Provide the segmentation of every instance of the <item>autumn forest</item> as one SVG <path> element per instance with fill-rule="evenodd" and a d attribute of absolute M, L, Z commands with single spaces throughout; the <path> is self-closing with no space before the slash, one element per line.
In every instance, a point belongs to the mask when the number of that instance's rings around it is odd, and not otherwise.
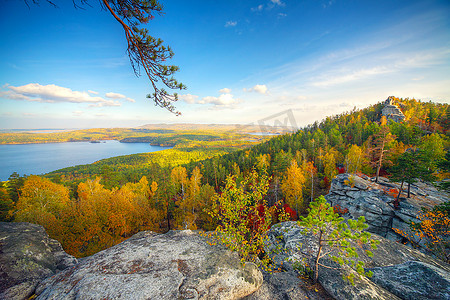
<path fill-rule="evenodd" d="M 171 150 L 115 157 L 87 165 L 75 166 L 55 171 L 42 176 L 13 174 L 0 187 L 0 217 L 2 221 L 25 221 L 43 225 L 50 236 L 60 242 L 68 253 L 78 257 L 88 256 L 121 242 L 139 231 L 148 230 L 163 232 L 174 229 L 186 229 L 212 231 L 222 223 L 219 217 L 221 198 L 238 199 L 244 193 L 254 193 L 252 205 L 258 209 L 246 213 L 245 218 L 254 219 L 264 215 L 267 221 L 258 221 L 254 231 L 286 219 L 295 219 L 306 214 L 309 202 L 328 193 L 332 179 L 339 173 L 387 177 L 402 184 L 406 189 L 391 191 L 397 200 L 407 196 L 407 185 L 419 180 L 434 182 L 440 189 L 449 190 L 450 164 L 450 108 L 448 104 L 440 104 L 410 99 L 394 98 L 394 102 L 405 115 L 405 121 L 397 122 L 386 119 L 381 113 L 383 102 L 366 108 L 328 117 L 291 133 L 269 137 L 259 137 L 233 132 L 233 128 L 219 129 L 209 128 L 191 129 L 187 131 L 158 129 L 134 130 L 91 130 L 77 135 L 71 132 L 63 133 L 29 134 L 1 133 L 0 143 L 35 142 L 46 142 L 112 139 L 174 146 Z M 441 219 L 449 219 L 448 205 L 440 214 Z"/>

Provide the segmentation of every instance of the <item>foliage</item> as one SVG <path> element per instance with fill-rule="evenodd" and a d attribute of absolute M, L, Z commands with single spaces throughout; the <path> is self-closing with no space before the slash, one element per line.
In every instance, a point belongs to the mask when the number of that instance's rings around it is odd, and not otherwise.
<path fill-rule="evenodd" d="M 303 188 L 306 182 L 304 171 L 300 168 L 295 160 L 292 160 L 291 165 L 287 169 L 283 178 L 283 181 L 281 185 L 281 189 L 285 197 L 285 201 L 291 207 L 295 209 L 298 214 L 301 210 L 303 205 Z"/>
<path fill-rule="evenodd" d="M 7 221 L 9 220 L 10 216 L 9 217 L 9 212 L 13 207 L 14 202 L 10 199 L 9 194 L 6 188 L 4 188 L 2 183 L 0 181 L 0 222 Z"/>
<path fill-rule="evenodd" d="M 345 160 L 346 164 L 346 170 L 348 173 L 352 173 L 354 174 L 358 171 L 360 171 L 363 164 L 366 163 L 366 160 L 363 153 L 363 149 L 356 145 L 354 144 L 350 146 Z"/>
<path fill-rule="evenodd" d="M 394 231 L 408 240 L 415 247 L 419 247 L 423 246 L 434 255 L 439 258 L 448 263 L 450 263 L 450 202 L 448 201 L 440 205 L 435 206 L 432 210 L 424 210 L 418 213 L 418 217 L 420 223 L 411 222 L 410 225 L 411 232 L 405 232 L 397 228 L 393 228 Z"/>
<path fill-rule="evenodd" d="M 218 221 L 218 225 L 213 235 L 214 238 L 230 249 L 238 252 L 243 263 L 246 261 L 252 261 L 258 264 L 261 262 L 263 266 L 268 266 L 269 262 L 269 258 L 263 255 L 264 242 L 267 241 L 267 232 L 272 223 L 272 216 L 265 199 L 269 185 L 269 178 L 264 174 L 260 176 L 254 169 L 244 179 L 240 184 L 237 183 L 236 176 L 228 176 L 226 180 L 226 184 L 221 194 L 216 196 L 211 208 L 208 212 L 212 217 Z"/>
<path fill-rule="evenodd" d="M 450 176 L 448 176 L 450 172 L 450 151 L 447 151 L 444 158 L 440 161 L 438 162 L 438 166 L 441 170 L 442 176 L 443 174 L 445 179 L 445 175 L 447 175 L 446 178 L 450 177 Z M 439 188 L 448 191 L 446 192 L 450 192 L 450 181 L 442 181 L 438 186 Z"/>
<path fill-rule="evenodd" d="M 320 263 L 320 259 L 328 255 L 341 266 L 348 265 L 355 269 L 359 275 L 371 276 L 371 272 L 365 273 L 364 268 L 364 263 L 357 260 L 358 255 L 352 242 L 356 242 L 362 245 L 369 244 L 375 250 L 378 241 L 371 239 L 371 234 L 362 230 L 368 227 L 363 216 L 356 220 L 348 219 L 348 226 L 344 221 L 344 219 L 337 214 L 322 195 L 314 201 L 310 203 L 310 207 L 308 215 L 300 218 L 299 225 L 305 227 L 304 233 L 312 232 L 317 238 L 317 253 L 315 254 L 313 266 L 314 270 L 314 281 L 316 284 L 319 274 L 319 266 L 330 268 Z M 344 279 L 348 279 L 354 285 L 354 274 L 348 275 L 344 275 Z M 373 255 L 371 251 L 365 250 L 368 257 Z"/>
<path fill-rule="evenodd" d="M 408 199 L 410 196 L 410 184 L 416 182 L 418 178 L 428 181 L 432 181 L 434 178 L 430 169 L 426 167 L 424 155 L 423 151 L 416 151 L 412 149 L 403 153 L 397 160 L 397 164 L 393 166 L 389 169 L 392 175 L 390 180 L 401 182 L 400 190 L 394 203 L 394 207 L 398 207 L 399 199 L 403 189 L 403 185 L 405 182 L 408 183 Z"/>
<path fill-rule="evenodd" d="M 24 221 L 43 225 L 47 230 L 49 234 L 58 237 L 61 232 L 60 221 L 62 217 L 63 208 L 70 202 L 68 189 L 60 185 L 54 183 L 47 179 L 34 175 L 30 175 L 25 181 L 21 191 L 20 196 L 15 206 L 15 212 L 14 217 L 16 221 Z"/>
<path fill-rule="evenodd" d="M 390 130 L 393 140 L 386 145 L 380 172 L 385 176 L 389 164 L 410 168 L 401 158 L 406 149 L 422 148 L 419 159 L 425 163 L 427 158 L 442 159 L 438 166 L 422 163 L 426 168 L 439 174 L 441 180 L 449 177 L 448 104 L 425 103 L 410 99 L 397 99 L 408 119 L 401 123 L 392 122 L 380 124 L 381 105 L 377 104 L 365 109 L 325 118 L 322 122 L 309 125 L 294 133 L 276 136 L 271 138 L 251 136 L 236 132 L 236 126 L 194 125 L 151 125 L 144 128 L 126 129 L 121 128 L 97 129 L 51 133 L 0 133 L 0 143 L 19 143 L 61 141 L 83 141 L 113 139 L 129 142 L 143 142 L 159 145 L 171 145 L 172 149 L 156 152 L 122 156 L 102 160 L 92 164 L 67 168 L 44 175 L 58 186 L 34 182 L 37 189 L 43 189 L 43 194 L 62 189 L 69 190 L 69 202 L 61 193 L 61 211 L 35 211 L 42 220 L 44 213 L 50 213 L 54 223 L 44 224 L 54 238 L 58 238 L 69 252 L 78 256 L 89 255 L 125 239 L 140 230 L 150 230 L 162 232 L 172 229 L 196 228 L 211 231 L 221 224 L 221 219 L 206 213 L 204 208 L 211 208 L 223 197 L 229 199 L 235 194 L 245 198 L 255 192 L 255 187 L 263 183 L 268 185 L 261 200 L 268 207 L 258 206 L 258 214 L 249 215 L 242 213 L 244 219 L 259 224 L 258 220 L 270 217 L 272 223 L 283 219 L 274 211 L 283 195 L 297 200 L 308 200 L 327 193 L 326 181 L 330 182 L 336 171 L 336 164 L 347 165 L 347 170 L 352 173 L 355 168 L 371 176 L 375 175 L 369 164 L 379 165 L 379 158 L 374 150 L 369 158 L 360 155 L 377 146 L 373 139 L 383 130 Z M 22 197 L 22 204 L 30 204 L 32 198 L 20 196 L 26 177 L 16 173 L 3 185 L 14 205 Z M 295 204 L 283 206 L 285 211 L 295 218 Z M 259 175 L 254 186 L 250 183 L 256 167 Z M 411 181 L 419 178 L 428 179 L 424 176 L 412 173 Z M 11 216 L 20 215 L 16 205 Z M 399 196 L 395 190 L 386 190 L 386 193 Z M 6 199 L 4 213 L 11 203 Z M 426 120 L 432 107 L 431 122 Z M 442 158 L 442 146 L 448 155 Z M 250 226 L 246 238 L 252 238 Z M 253 255 L 256 250 L 245 250 Z M 225 189 L 227 184 L 233 193 Z M 171 175 L 179 171 L 179 176 Z M 142 181 L 145 176 L 148 183 Z"/>

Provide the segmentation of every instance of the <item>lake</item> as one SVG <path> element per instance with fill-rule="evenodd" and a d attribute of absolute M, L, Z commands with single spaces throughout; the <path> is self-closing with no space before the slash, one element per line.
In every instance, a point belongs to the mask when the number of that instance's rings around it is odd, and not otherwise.
<path fill-rule="evenodd" d="M 99 160 L 116 156 L 159 151 L 172 148 L 170 147 L 152 146 L 146 143 L 120 143 L 119 141 L 109 140 L 98 143 L 82 142 L 51 143 L 41 144 L 0 145 L 0 181 L 7 180 L 12 173 L 16 172 L 21 175 L 28 174 L 26 175 L 34 174 L 39 175 L 63 168 L 83 164 L 89 164 Z"/>

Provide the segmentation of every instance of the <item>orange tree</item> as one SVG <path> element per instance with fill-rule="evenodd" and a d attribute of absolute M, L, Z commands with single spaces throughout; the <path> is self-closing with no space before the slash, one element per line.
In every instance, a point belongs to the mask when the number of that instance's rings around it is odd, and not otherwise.
<path fill-rule="evenodd" d="M 411 232 L 408 233 L 396 228 L 393 228 L 394 231 L 407 239 L 415 247 L 419 247 L 423 246 L 434 255 L 448 263 L 450 263 L 450 201 L 440 205 L 435 206 L 433 210 L 423 210 L 418 215 L 419 223 L 411 222 L 410 225 Z"/>

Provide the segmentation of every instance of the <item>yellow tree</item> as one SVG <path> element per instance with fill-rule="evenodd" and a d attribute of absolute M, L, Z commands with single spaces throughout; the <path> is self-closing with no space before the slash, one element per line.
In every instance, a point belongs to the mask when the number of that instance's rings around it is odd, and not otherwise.
<path fill-rule="evenodd" d="M 322 161 L 324 165 L 324 173 L 327 178 L 331 181 L 338 173 L 336 166 L 337 161 L 339 153 L 333 148 L 330 148 L 322 157 Z"/>
<path fill-rule="evenodd" d="M 94 180 L 88 180 L 79 184 L 77 189 L 78 195 L 78 200 L 71 205 L 68 215 L 65 221 L 67 227 L 71 229 L 67 233 L 66 244 L 67 246 L 66 251 L 70 254 L 77 256 L 88 256 L 113 245 L 114 241 L 107 227 L 111 224 L 110 215 L 110 206 L 113 193 L 109 190 L 105 189 L 100 183 L 101 178 L 98 177 Z"/>
<path fill-rule="evenodd" d="M 287 202 L 291 208 L 295 208 L 298 213 L 303 204 L 303 195 L 302 191 L 306 180 L 305 175 L 302 169 L 298 165 L 296 159 L 292 160 L 290 165 L 285 172 L 281 186 L 281 188 Z"/>
<path fill-rule="evenodd" d="M 310 199 L 311 203 L 313 201 L 314 193 L 314 177 L 317 173 L 317 169 L 314 165 L 313 161 L 307 161 L 309 162 L 304 161 L 303 168 L 307 173 L 308 177 L 307 184 L 311 187 L 310 190 Z"/>
<path fill-rule="evenodd" d="M 364 161 L 364 155 L 361 147 L 360 147 L 355 144 L 352 144 L 349 149 L 345 159 L 346 165 L 346 170 L 348 173 L 352 173 L 354 174 L 361 169 L 362 164 Z"/>
<path fill-rule="evenodd" d="M 261 154 L 256 158 L 257 160 L 256 167 L 259 172 L 267 172 L 270 166 L 270 161 L 271 159 L 270 154 Z"/>
<path fill-rule="evenodd" d="M 171 172 L 171 183 L 177 194 L 180 193 L 183 198 L 185 197 L 185 191 L 188 180 L 186 168 L 180 166 L 174 167 Z"/>
<path fill-rule="evenodd" d="M 180 214 L 178 214 L 177 219 L 182 220 L 179 224 L 184 229 L 197 229 L 196 222 L 198 217 L 198 213 L 203 209 L 203 203 L 201 203 L 200 191 L 201 187 L 201 181 L 202 175 L 199 168 L 195 167 L 189 180 L 187 188 L 186 197 L 180 199 L 178 203 Z"/>
<path fill-rule="evenodd" d="M 47 179 L 34 175 L 30 175 L 25 181 L 18 200 L 15 207 L 15 221 L 24 221 L 43 225 L 51 237 L 58 238 L 62 232 L 60 220 L 61 221 L 62 212 L 68 204 L 70 200 L 69 196 L 69 192 L 67 188 L 61 185 L 56 184 Z"/>

